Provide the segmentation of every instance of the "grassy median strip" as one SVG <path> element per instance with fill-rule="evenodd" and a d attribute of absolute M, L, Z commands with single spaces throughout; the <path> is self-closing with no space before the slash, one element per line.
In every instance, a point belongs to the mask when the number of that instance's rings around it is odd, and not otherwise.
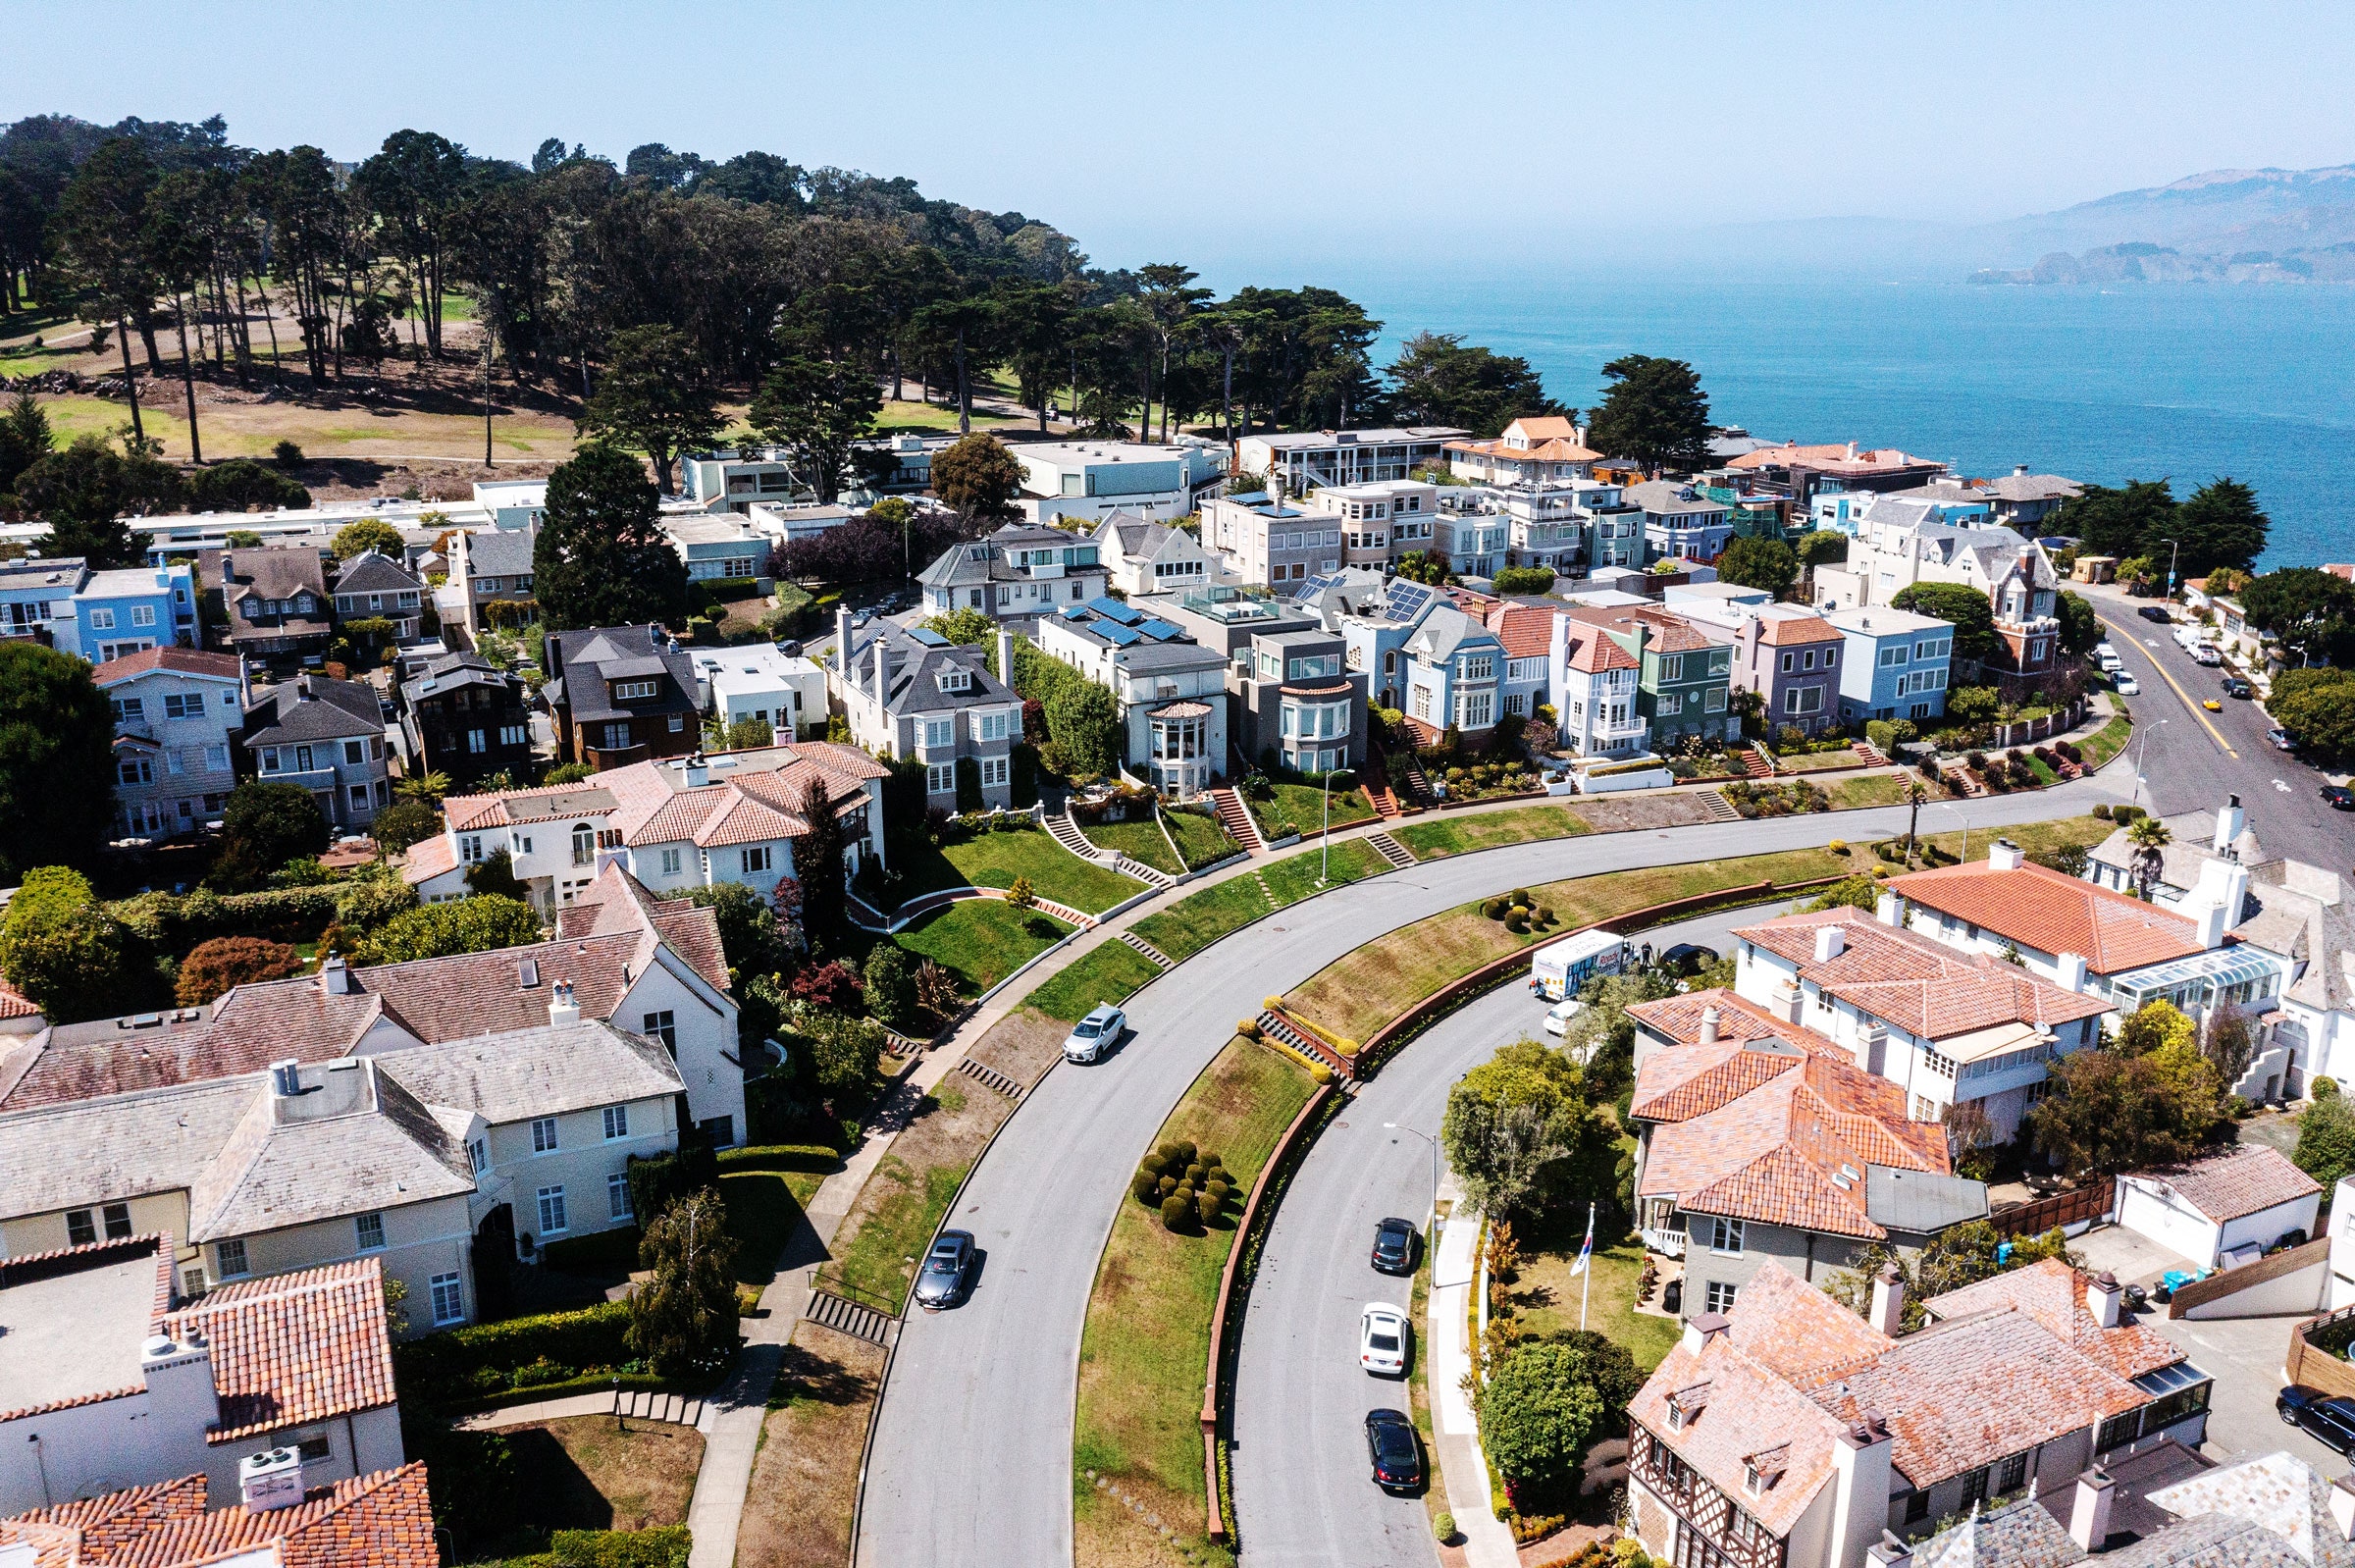
<path fill-rule="evenodd" d="M 1103 942 L 1055 974 L 1027 996 L 1023 1004 L 1052 1019 L 1074 1022 L 1100 1003 L 1119 1003 L 1162 972 L 1138 951 L 1116 939 Z"/>
<path fill-rule="evenodd" d="M 2132 728 L 2130 718 L 2123 712 L 2113 716 L 2104 727 L 2078 744 L 2084 767 L 2097 768 L 2113 758 L 2128 740 Z"/>
<path fill-rule="evenodd" d="M 1518 843 L 1588 834 L 1592 826 L 1563 806 L 1544 805 L 1500 811 L 1438 817 L 1391 830 L 1391 836 L 1421 860 L 1431 860 Z"/>
<path fill-rule="evenodd" d="M 1821 786 L 1836 810 L 1896 805 L 1903 803 L 1906 779 L 1887 773 L 1874 773 L 1836 780 Z"/>
<path fill-rule="evenodd" d="M 1240 1191 L 1221 1219 L 1190 1233 L 1167 1230 L 1158 1212 L 1125 1195 L 1095 1278 L 1080 1353 L 1073 1460 L 1075 1559 L 1083 1563 L 1130 1560 L 1139 1547 L 1161 1542 L 1154 1520 L 1178 1532 L 1181 1549 L 1210 1550 L 1202 1533 L 1205 1511 L 1200 1415 L 1211 1319 L 1220 1279 L 1236 1236 Z M 1274 1050 L 1236 1038 L 1198 1076 L 1156 1134 L 1154 1145 L 1183 1139 L 1216 1153 L 1247 1192 L 1282 1132 L 1314 1091 L 1306 1073 Z M 1144 1504 L 1141 1513 L 1093 1485 L 1090 1469 Z"/>

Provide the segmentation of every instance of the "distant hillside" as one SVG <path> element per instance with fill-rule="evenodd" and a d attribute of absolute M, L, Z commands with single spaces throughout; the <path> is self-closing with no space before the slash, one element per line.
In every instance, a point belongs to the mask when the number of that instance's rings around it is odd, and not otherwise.
<path fill-rule="evenodd" d="M 2092 283 L 2121 281 L 2355 282 L 2355 164 L 2309 170 L 2225 170 L 2200 174 L 2161 186 L 2119 193 L 2053 212 L 1978 228 L 1962 236 L 1964 250 L 1987 264 L 1972 280 L 1987 283 Z"/>

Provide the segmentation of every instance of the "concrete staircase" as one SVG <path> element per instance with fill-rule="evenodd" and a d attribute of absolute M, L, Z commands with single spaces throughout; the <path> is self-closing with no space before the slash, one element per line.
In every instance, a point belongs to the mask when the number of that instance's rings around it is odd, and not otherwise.
<path fill-rule="evenodd" d="M 1125 855 L 1115 854 L 1110 862 L 1113 869 L 1157 889 L 1166 889 L 1176 884 L 1176 878 L 1154 867 L 1132 860 Z"/>
<path fill-rule="evenodd" d="M 1070 817 L 1067 812 L 1046 816 L 1044 820 L 1049 832 L 1060 845 L 1083 860 L 1100 862 L 1108 858 L 1108 854 L 1092 843 Z"/>
<path fill-rule="evenodd" d="M 1736 822 L 1742 820 L 1741 813 L 1724 796 L 1719 790 L 1712 788 L 1698 792 L 1697 799 L 1708 814 L 1708 821 L 1712 823 Z"/>
<path fill-rule="evenodd" d="M 1271 1010 L 1262 1010 L 1257 1020 L 1263 1034 L 1313 1060 L 1322 1062 L 1339 1077 L 1352 1074 L 1353 1065 L 1310 1032 L 1296 1026 L 1282 1014 Z"/>
<path fill-rule="evenodd" d="M 1229 835 L 1248 853 L 1255 856 L 1266 853 L 1266 845 L 1247 808 L 1233 788 L 1220 788 L 1207 792 L 1217 815 Z"/>
<path fill-rule="evenodd" d="M 1010 1101 L 1020 1101 L 1024 1091 L 1024 1086 L 1010 1076 L 968 1056 L 959 1063 L 957 1070 Z"/>
<path fill-rule="evenodd" d="M 1868 741 L 1859 740 L 1852 744 L 1852 749 L 1858 758 L 1868 766 L 1878 767 L 1888 765 L 1890 758 Z"/>
<path fill-rule="evenodd" d="M 693 1426 L 703 1413 L 704 1401 L 698 1398 L 656 1390 L 633 1389 L 616 1391 L 612 1413 L 626 1420 Z"/>
<path fill-rule="evenodd" d="M 1175 963 L 1151 944 L 1131 930 L 1123 930 L 1119 935 L 1119 940 L 1144 957 L 1163 972 L 1167 972 L 1175 967 Z"/>
<path fill-rule="evenodd" d="M 877 1345 L 887 1344 L 892 1318 L 872 1307 L 821 1289 L 812 1290 L 805 1316 L 819 1325 Z"/>
<path fill-rule="evenodd" d="M 1747 776 L 1754 780 L 1762 780 L 1772 777 L 1773 770 L 1762 755 L 1753 747 L 1743 747 L 1734 750 L 1729 754 Z"/>
<path fill-rule="evenodd" d="M 1368 835 L 1366 842 L 1373 848 L 1394 868 L 1403 868 L 1417 863 L 1415 857 L 1401 844 L 1385 830 Z"/>

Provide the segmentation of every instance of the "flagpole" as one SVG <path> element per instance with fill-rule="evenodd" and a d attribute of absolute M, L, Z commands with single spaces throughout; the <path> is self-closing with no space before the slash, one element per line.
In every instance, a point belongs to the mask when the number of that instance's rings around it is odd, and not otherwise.
<path fill-rule="evenodd" d="M 1580 1326 L 1582 1333 L 1587 1330 L 1588 1307 L 1592 1278 L 1591 1255 L 1596 1206 L 1592 1201 L 1590 1207 L 1590 1220 L 1581 1261 L 1583 1266 L 1581 1320 Z"/>

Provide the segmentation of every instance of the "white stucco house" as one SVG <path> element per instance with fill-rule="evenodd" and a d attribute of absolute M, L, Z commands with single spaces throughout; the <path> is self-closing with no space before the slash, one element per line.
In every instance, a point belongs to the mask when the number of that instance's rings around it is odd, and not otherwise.
<path fill-rule="evenodd" d="M 2323 1189 L 2317 1181 L 2269 1145 L 2234 1146 L 2179 1167 L 2122 1175 L 2118 1179 L 2114 1222 L 2145 1236 L 2204 1269 L 2230 1268 L 2250 1261 L 2293 1231 L 2303 1240 L 2314 1234 Z"/>

